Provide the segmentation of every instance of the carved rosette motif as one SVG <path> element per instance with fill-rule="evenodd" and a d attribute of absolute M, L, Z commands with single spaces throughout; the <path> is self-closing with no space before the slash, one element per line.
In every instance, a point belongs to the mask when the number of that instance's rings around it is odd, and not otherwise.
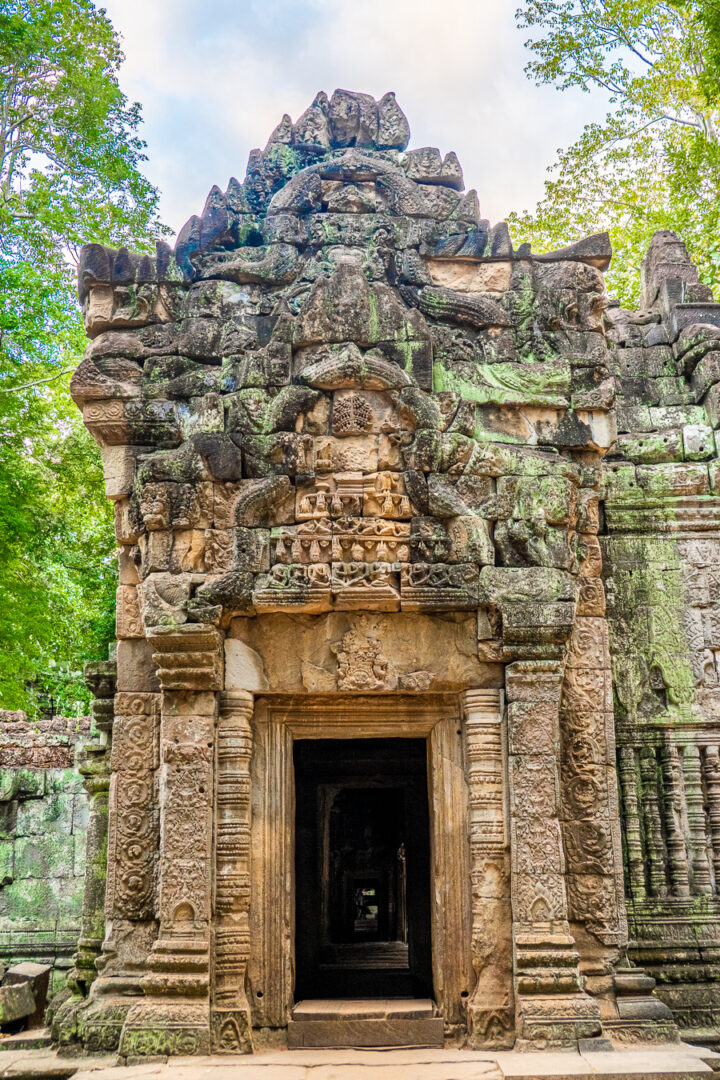
<path fill-rule="evenodd" d="M 116 694 L 111 759 L 108 866 L 106 909 L 109 919 L 150 920 L 156 916 L 156 881 L 159 840 L 159 821 L 156 773 L 159 763 L 159 694 L 125 692 Z"/>
<path fill-rule="evenodd" d="M 253 695 L 240 691 L 226 691 L 221 696 L 216 749 L 214 953 L 214 977 L 211 1008 L 212 1048 L 217 1053 L 252 1052 L 252 1030 L 250 1010 L 245 984 L 250 948 L 249 908 L 250 904 L 250 829 L 251 811 L 250 769 L 252 750 L 252 727 Z"/>

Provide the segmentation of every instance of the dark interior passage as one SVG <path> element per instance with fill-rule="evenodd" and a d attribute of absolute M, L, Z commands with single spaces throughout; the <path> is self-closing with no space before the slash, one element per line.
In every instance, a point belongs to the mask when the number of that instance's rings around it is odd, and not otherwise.
<path fill-rule="evenodd" d="M 431 996 L 429 857 L 429 836 L 426 749 L 424 740 L 370 739 L 362 740 L 301 740 L 295 743 L 296 824 L 296 998 Z"/>

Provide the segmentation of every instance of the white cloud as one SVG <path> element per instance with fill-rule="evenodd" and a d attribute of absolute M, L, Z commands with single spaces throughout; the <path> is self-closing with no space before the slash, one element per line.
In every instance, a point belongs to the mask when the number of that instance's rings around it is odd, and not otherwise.
<path fill-rule="evenodd" d="M 126 57 L 120 81 L 128 96 L 142 102 L 148 151 L 147 173 L 162 191 L 161 210 L 166 221 L 175 229 L 200 208 L 212 183 L 224 187 L 230 175 L 243 176 L 249 149 L 263 144 L 285 111 L 295 120 L 321 88 L 330 93 L 337 86 L 379 95 L 392 88 L 411 123 L 413 145 L 437 145 L 444 151 L 455 149 L 461 161 L 467 185 L 477 187 L 483 213 L 497 221 L 511 210 L 531 207 L 541 195 L 545 173 L 558 147 L 574 141 L 586 120 L 599 114 L 599 104 L 583 94 L 561 94 L 529 83 L 522 70 L 527 58 L 513 18 L 514 0 L 207 0 L 103 0 L 108 13 L 123 37 Z"/>

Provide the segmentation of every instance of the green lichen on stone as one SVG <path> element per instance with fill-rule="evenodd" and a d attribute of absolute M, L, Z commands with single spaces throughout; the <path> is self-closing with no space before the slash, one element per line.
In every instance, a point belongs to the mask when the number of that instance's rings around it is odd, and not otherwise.
<path fill-rule="evenodd" d="M 682 563 L 673 537 L 632 536 L 614 535 L 606 539 L 608 562 L 612 569 L 610 626 L 615 693 L 621 712 L 631 720 L 664 712 L 670 713 L 677 719 L 688 718 L 694 691 L 691 652 L 683 623 L 683 613 L 687 605 L 682 578 Z"/>
<path fill-rule="evenodd" d="M 561 361 L 532 365 L 503 362 L 471 366 L 466 364 L 461 368 L 462 374 L 439 363 L 433 364 L 433 388 L 435 392 L 456 392 L 464 399 L 479 404 L 532 404 L 562 407 L 567 405 L 567 396 L 570 386 L 570 366 Z"/>
<path fill-rule="evenodd" d="M 31 768 L 6 769 L 0 778 L 0 790 L 7 800 L 1 803 L 3 828 L 0 850 L 0 938 L 3 962 L 7 964 L 27 959 L 42 960 L 65 953 L 69 936 L 79 933 L 84 890 L 85 795 L 82 791 L 82 779 L 74 768 L 35 769 Z M 53 982 L 53 990 L 58 990 L 66 977 L 63 971 Z"/>

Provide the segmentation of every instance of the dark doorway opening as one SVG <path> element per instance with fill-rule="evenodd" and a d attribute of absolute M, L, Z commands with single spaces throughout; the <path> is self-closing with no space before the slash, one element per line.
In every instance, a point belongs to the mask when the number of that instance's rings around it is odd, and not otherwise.
<path fill-rule="evenodd" d="M 296 805 L 296 998 L 432 997 L 429 875 L 430 859 L 426 743 L 418 739 L 363 739 L 359 740 L 298 740 L 294 747 Z"/>

